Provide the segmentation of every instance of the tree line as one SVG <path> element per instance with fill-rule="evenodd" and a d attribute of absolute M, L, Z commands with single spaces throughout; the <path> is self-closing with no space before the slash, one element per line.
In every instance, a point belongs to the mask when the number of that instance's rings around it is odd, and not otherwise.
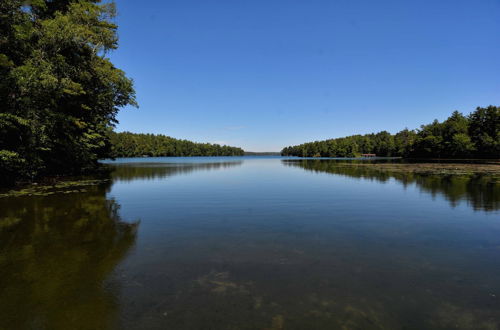
<path fill-rule="evenodd" d="M 484 108 L 480 107 L 465 117 L 461 112 L 455 111 L 443 123 L 436 120 L 415 130 L 405 129 L 395 134 L 384 131 L 376 133 L 361 135 L 355 135 L 339 138 L 312 142 L 284 148 L 280 154 L 284 156 L 315 157 L 357 157 L 363 154 L 375 154 L 382 157 L 449 158 L 500 158 L 500 107 L 489 106 Z"/>
<path fill-rule="evenodd" d="M 217 144 L 201 143 L 197 143 L 186 140 L 182 140 L 159 134 L 142 134 L 127 132 L 118 133 L 110 132 L 110 139 L 112 147 L 111 152 L 111 156 L 115 158 L 122 157 L 149 157 L 172 156 L 240 156 L 244 155 L 244 150 L 240 148 Z"/>

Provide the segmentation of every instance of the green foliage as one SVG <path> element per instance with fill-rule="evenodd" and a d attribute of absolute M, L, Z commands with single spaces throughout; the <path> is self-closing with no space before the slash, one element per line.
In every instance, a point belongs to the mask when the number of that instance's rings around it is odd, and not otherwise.
<path fill-rule="evenodd" d="M 227 146 L 222 146 L 217 144 L 197 143 L 185 140 L 180 140 L 165 135 L 141 134 L 126 132 L 119 133 L 111 132 L 110 137 L 112 145 L 112 151 L 111 155 L 114 157 L 136 157 L 151 156 L 155 157 L 164 156 L 240 156 L 244 155 L 244 151 L 240 148 Z"/>
<path fill-rule="evenodd" d="M 0 182 L 5 182 L 6 184 L 10 184 L 14 183 L 15 179 L 14 179 L 17 173 L 22 173 L 25 167 L 26 160 L 22 158 L 15 152 L 4 150 L 0 150 Z"/>
<path fill-rule="evenodd" d="M 414 141 L 416 133 L 407 129 L 395 135 L 391 135 L 388 131 L 383 131 L 375 134 L 357 135 L 323 141 L 316 141 L 311 143 L 307 143 L 297 146 L 288 147 L 282 150 L 282 155 L 289 156 L 316 157 L 356 157 L 364 153 L 373 153 L 382 156 L 395 156 L 408 153 L 412 142 Z"/>
<path fill-rule="evenodd" d="M 0 149 L 4 155 L 0 164 L 0 185 L 5 183 L 5 173 L 11 173 L 15 180 L 31 178 L 38 175 L 55 174 L 72 174 L 97 166 L 97 159 L 109 156 L 110 146 L 108 133 L 116 122 L 116 115 L 121 106 L 136 105 L 132 81 L 120 70 L 114 67 L 106 56 L 107 52 L 117 48 L 116 26 L 113 22 L 115 8 L 113 3 L 101 4 L 97 1 L 47 0 L 27 1 L 15 0 L 1 0 L 0 8 Z"/>
<path fill-rule="evenodd" d="M 485 157 L 499 157 L 500 153 L 500 107 L 490 106 L 486 108 L 479 108 L 469 116 L 469 133 L 472 143 L 474 143 L 476 147 L 478 156 Z"/>
<path fill-rule="evenodd" d="M 446 120 L 441 123 L 436 120 L 427 125 L 422 125 L 419 130 L 403 130 L 393 135 L 388 132 L 384 131 L 375 134 L 357 135 L 322 141 L 317 141 L 289 147 L 283 149 L 281 154 L 287 156 L 316 157 L 355 157 L 361 154 L 373 154 L 384 157 L 398 156 L 403 157 L 456 158 L 500 158 L 500 107 L 490 106 L 486 108 L 479 107 L 467 117 L 456 111 Z"/>

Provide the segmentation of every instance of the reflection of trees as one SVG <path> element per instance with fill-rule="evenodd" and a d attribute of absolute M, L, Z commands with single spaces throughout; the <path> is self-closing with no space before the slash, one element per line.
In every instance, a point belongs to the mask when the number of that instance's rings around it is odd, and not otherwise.
<path fill-rule="evenodd" d="M 500 209 L 500 185 L 493 180 L 491 176 L 483 175 L 433 175 L 396 171 L 376 169 L 368 166 L 346 166 L 334 161 L 324 160 L 287 160 L 282 163 L 286 165 L 300 167 L 307 170 L 318 172 L 323 172 L 347 176 L 355 178 L 360 178 L 385 182 L 392 178 L 404 185 L 415 184 L 423 191 L 435 195 L 441 194 L 454 206 L 463 200 L 467 200 L 475 210 L 491 211 Z"/>
<path fill-rule="evenodd" d="M 117 311 L 116 294 L 113 284 L 107 280 L 112 272 L 135 242 L 137 223 L 122 222 L 118 214 L 119 205 L 113 200 L 106 199 L 104 186 L 93 186 L 82 193 L 58 194 L 40 197 L 24 197 L 0 199 L 0 329 L 100 329 L 109 327 L 116 316 Z"/>
<path fill-rule="evenodd" d="M 201 163 L 135 163 L 119 164 L 113 165 L 113 171 L 112 176 L 114 181 L 118 180 L 129 181 L 137 179 L 150 179 L 148 180 L 167 177 L 180 174 L 186 174 L 194 171 L 203 170 L 211 170 L 222 169 L 241 165 L 243 161 L 233 161 L 229 162 Z"/>

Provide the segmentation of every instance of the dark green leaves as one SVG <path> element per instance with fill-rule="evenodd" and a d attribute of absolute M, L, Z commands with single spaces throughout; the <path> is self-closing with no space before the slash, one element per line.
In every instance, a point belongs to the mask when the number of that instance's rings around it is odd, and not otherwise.
<path fill-rule="evenodd" d="M 112 22 L 116 12 L 114 4 L 98 4 L 100 1 L 40 0 L 28 2 L 16 0 L 2 0 L 0 10 L 0 112 L 3 116 L 0 133 L 0 148 L 5 156 L 0 164 L 0 168 L 13 168 L 5 162 L 14 154 L 31 168 L 15 172 L 18 180 L 36 175 L 76 173 L 96 166 L 99 158 L 107 157 L 110 150 L 108 132 L 116 122 L 116 115 L 120 107 L 136 104 L 132 81 L 106 58 L 105 54 L 117 47 L 116 25 Z M 5 180 L 0 177 L 0 184 Z"/>

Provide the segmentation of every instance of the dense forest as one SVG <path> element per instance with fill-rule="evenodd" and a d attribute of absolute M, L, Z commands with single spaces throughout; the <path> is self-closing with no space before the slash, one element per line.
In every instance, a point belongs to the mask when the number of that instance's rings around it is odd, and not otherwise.
<path fill-rule="evenodd" d="M 141 134 L 126 132 L 117 133 L 111 132 L 110 139 L 112 147 L 111 157 L 138 157 L 151 156 L 155 157 L 162 156 L 240 156 L 244 155 L 243 149 L 235 147 L 223 146 L 217 144 L 201 143 L 197 143 L 185 140 L 176 139 L 165 135 L 145 134 Z"/>
<path fill-rule="evenodd" d="M 133 83 L 124 73 L 113 65 L 106 54 L 117 48 L 117 26 L 112 22 L 116 11 L 113 3 L 107 1 L 101 4 L 99 0 L 39 0 L 35 1 L 13 0 L 0 0 L 0 185 L 44 175 L 77 173 L 97 166 L 99 159 L 109 156 L 110 148 L 109 133 L 116 122 L 116 115 L 120 108 L 129 105 L 136 105 Z"/>
<path fill-rule="evenodd" d="M 467 117 L 457 111 L 453 112 L 451 116 L 442 122 L 436 120 L 415 130 L 405 129 L 395 134 L 384 131 L 378 133 L 362 135 L 356 135 L 340 138 L 312 142 L 284 148 L 281 153 L 284 156 L 315 157 L 356 157 L 362 154 L 375 154 L 382 157 L 446 158 L 500 158 L 500 107 L 490 106 L 484 108 L 479 107 Z"/>

